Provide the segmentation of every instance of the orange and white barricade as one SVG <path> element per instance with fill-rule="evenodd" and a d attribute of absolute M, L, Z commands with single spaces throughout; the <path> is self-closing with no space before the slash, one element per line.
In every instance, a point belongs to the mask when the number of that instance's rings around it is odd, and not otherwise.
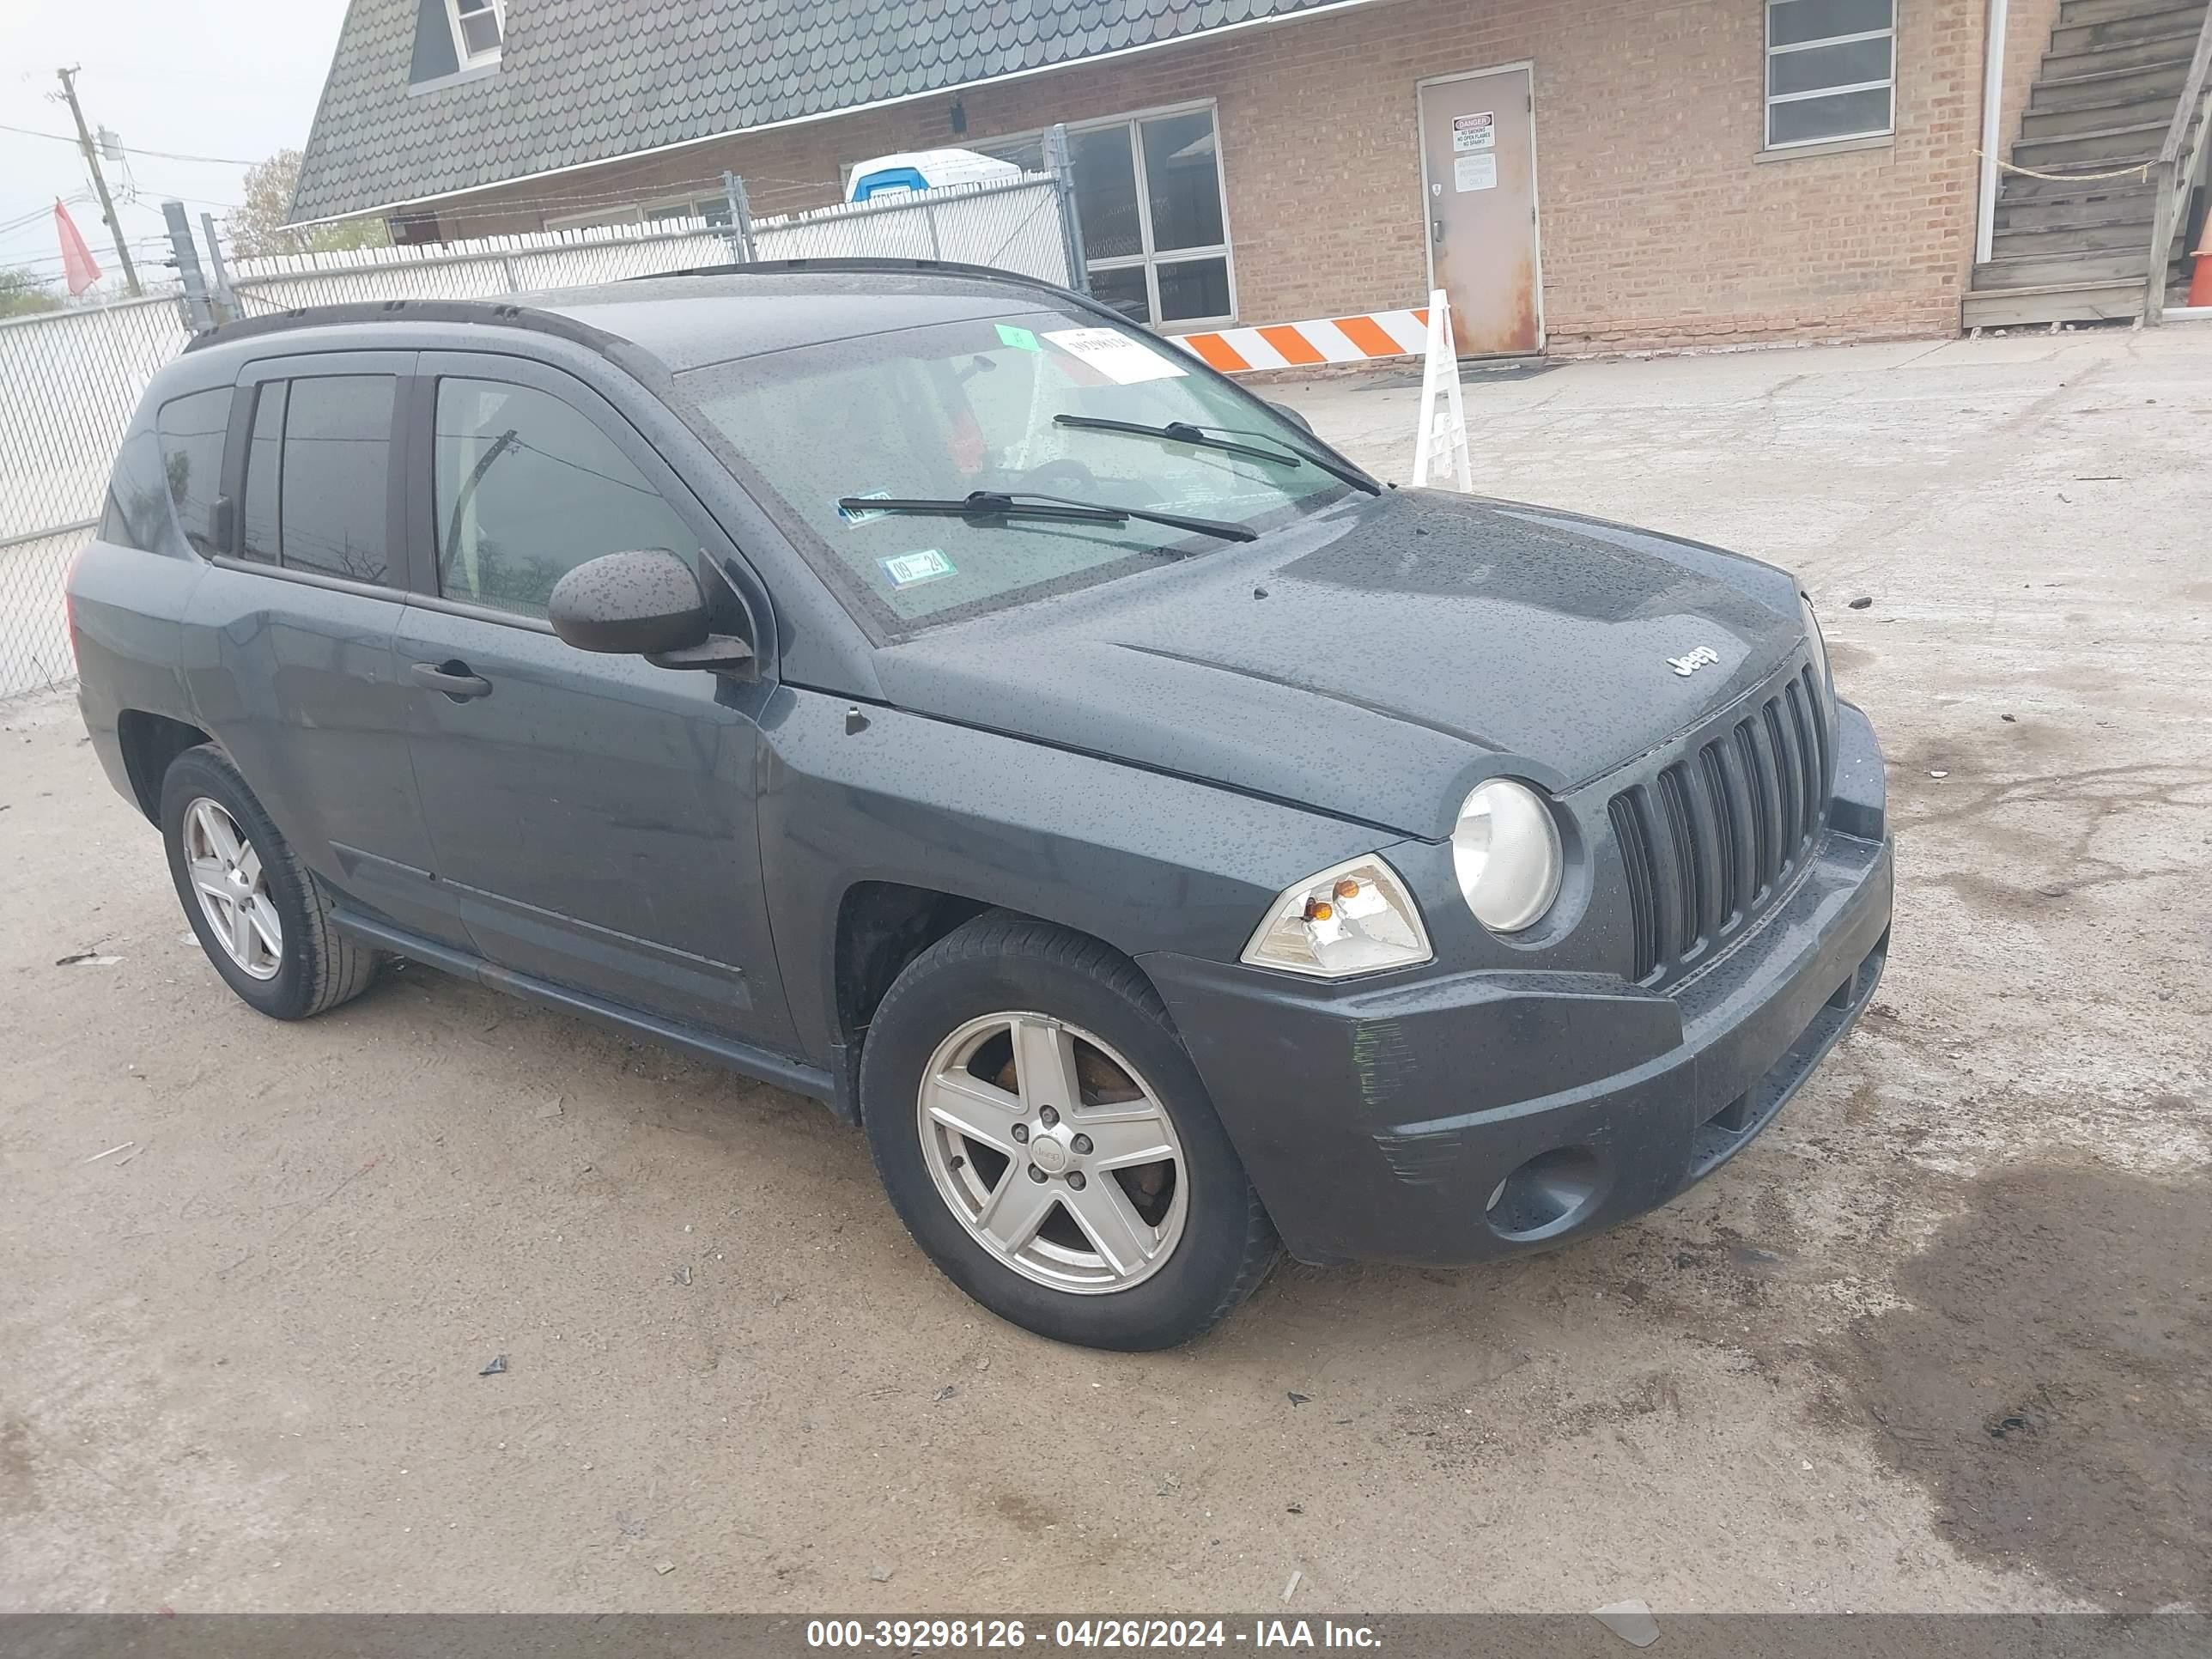
<path fill-rule="evenodd" d="M 1419 355 L 1425 350 L 1430 313 L 1424 307 L 1359 314 L 1257 327 L 1243 327 L 1167 337 L 1220 372 L 1231 373 L 1338 364 Z"/>

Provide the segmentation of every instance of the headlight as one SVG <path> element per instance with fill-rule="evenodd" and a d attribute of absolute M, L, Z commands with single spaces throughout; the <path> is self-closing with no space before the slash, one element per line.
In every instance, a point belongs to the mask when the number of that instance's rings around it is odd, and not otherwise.
<path fill-rule="evenodd" d="M 1241 958 L 1245 963 L 1332 979 L 1429 962 L 1433 953 L 1416 905 L 1395 871 L 1379 857 L 1357 859 L 1321 872 L 1280 894 L 1246 945 Z"/>
<path fill-rule="evenodd" d="M 1476 918 L 1493 932 L 1511 933 L 1525 930 L 1542 917 L 1558 896 L 1563 858 L 1557 827 L 1544 800 L 1528 787 L 1510 779 L 1492 779 L 1475 787 L 1464 803 L 1452 836 L 1454 867 L 1462 895 Z"/>
<path fill-rule="evenodd" d="M 1801 592 L 1801 612 L 1806 635 L 1810 644 L 1817 684 L 1824 695 L 1832 683 L 1828 657 L 1824 636 L 1809 596 Z"/>

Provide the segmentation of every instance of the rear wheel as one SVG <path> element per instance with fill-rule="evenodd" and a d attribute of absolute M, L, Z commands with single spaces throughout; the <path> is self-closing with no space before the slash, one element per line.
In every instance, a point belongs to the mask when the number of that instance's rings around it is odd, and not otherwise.
<path fill-rule="evenodd" d="M 163 780 L 161 817 L 173 878 L 191 927 L 213 966 L 241 1000 L 275 1018 L 301 1018 L 323 1012 L 362 994 L 373 980 L 380 954 L 343 937 L 332 923 L 331 896 L 299 861 L 229 761 L 210 745 L 187 750 L 173 763 Z"/>
<path fill-rule="evenodd" d="M 862 1056 L 862 1109 L 878 1166 L 892 1200 L 918 1242 L 963 1290 L 1001 1316 L 1057 1340 L 1121 1350 L 1164 1347 L 1198 1335 L 1232 1309 L 1262 1278 L 1278 1251 L 1274 1233 L 1158 998 L 1132 963 L 1097 941 L 1031 920 L 986 916 L 959 929 L 908 965 L 876 1012 Z"/>

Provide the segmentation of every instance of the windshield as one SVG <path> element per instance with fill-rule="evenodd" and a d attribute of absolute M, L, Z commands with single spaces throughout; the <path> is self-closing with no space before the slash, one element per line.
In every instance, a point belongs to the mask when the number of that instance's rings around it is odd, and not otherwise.
<path fill-rule="evenodd" d="M 1133 518 L 1117 523 L 1006 515 L 933 516 L 870 508 L 853 499 L 956 501 L 983 490 L 1154 512 L 1264 530 L 1346 489 L 1328 469 L 1296 457 L 1315 441 L 1269 409 L 1204 375 L 1178 348 L 1139 330 L 1050 310 L 1032 310 L 824 343 L 689 371 L 678 380 L 781 508 L 787 528 L 878 628 L 896 634 L 1225 546 L 1226 541 Z M 1176 437 L 1126 429 L 1180 424 Z M 1226 449 L 1192 441 L 1222 430 Z"/>

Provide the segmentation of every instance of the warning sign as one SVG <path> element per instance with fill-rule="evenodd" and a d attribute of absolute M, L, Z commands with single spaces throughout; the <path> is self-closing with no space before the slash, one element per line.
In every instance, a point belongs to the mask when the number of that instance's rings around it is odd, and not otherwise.
<path fill-rule="evenodd" d="M 1496 187 L 1498 181 L 1497 155 L 1492 151 L 1465 155 L 1455 157 L 1455 189 L 1460 192 L 1490 190 Z"/>
<path fill-rule="evenodd" d="M 1453 148 L 1455 154 L 1493 150 L 1495 144 L 1496 129 L 1494 111 L 1455 116 L 1453 121 Z"/>

